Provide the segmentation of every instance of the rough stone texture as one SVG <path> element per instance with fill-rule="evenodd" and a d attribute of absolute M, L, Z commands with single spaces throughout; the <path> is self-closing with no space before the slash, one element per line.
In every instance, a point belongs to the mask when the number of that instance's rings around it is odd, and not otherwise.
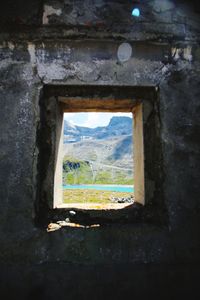
<path fill-rule="evenodd" d="M 1 277 L 0 290 L 4 298 L 13 296 L 18 292 L 22 299 L 52 299 L 56 296 L 72 299 L 76 297 L 89 298 L 92 294 L 94 299 L 106 297 L 118 299 L 130 295 L 139 298 L 155 295 L 156 291 L 160 298 L 165 299 L 187 296 L 192 298 L 198 286 L 200 255 L 200 223 L 200 205 L 199 164 L 200 158 L 199 133 L 200 61 L 199 30 L 199 1 L 141 1 L 142 16 L 139 20 L 131 19 L 130 12 L 132 7 L 131 1 L 112 1 L 38 1 L 7 1 L 1 12 L 0 51 L 0 90 L 1 94 L 0 119 L 0 137 L 1 141 L 0 156 L 0 206 L 1 210 L 0 225 L 0 249 Z M 38 181 L 37 164 L 38 160 L 37 131 L 40 121 L 40 112 L 39 101 L 42 97 L 41 92 L 45 84 L 58 85 L 81 84 L 137 86 L 154 86 L 158 88 L 162 156 L 164 168 L 163 189 L 167 221 L 163 225 L 150 222 L 148 218 L 139 223 L 115 224 L 88 229 L 64 228 L 47 234 L 45 226 L 38 227 L 35 223 L 36 213 L 36 194 Z M 122 63 L 117 60 L 117 49 L 124 39 L 132 45 L 132 56 L 129 61 Z M 53 7 L 48 18 L 48 24 L 42 25 L 45 10 L 47 6 Z"/>

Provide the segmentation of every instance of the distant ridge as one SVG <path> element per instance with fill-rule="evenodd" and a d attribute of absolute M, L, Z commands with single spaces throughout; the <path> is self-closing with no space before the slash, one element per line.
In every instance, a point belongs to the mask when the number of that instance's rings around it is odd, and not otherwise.
<path fill-rule="evenodd" d="M 77 140 L 81 140 L 82 137 L 90 137 L 94 139 L 105 139 L 109 137 L 114 136 L 128 135 L 132 134 L 132 118 L 123 116 L 115 116 L 113 117 L 112 117 L 108 125 L 100 127 L 92 128 L 75 125 L 70 122 L 66 120 L 64 120 L 64 135 L 71 136 L 69 137 L 74 138 Z"/>
<path fill-rule="evenodd" d="M 64 174 L 64 183 L 80 184 L 85 183 L 126 184 L 133 184 L 133 142 L 132 135 L 133 129 L 132 122 L 132 118 L 128 117 L 116 116 L 111 118 L 110 123 L 106 126 L 91 128 L 74 125 L 69 122 L 65 121 L 64 125 L 64 162 L 63 166 Z"/>

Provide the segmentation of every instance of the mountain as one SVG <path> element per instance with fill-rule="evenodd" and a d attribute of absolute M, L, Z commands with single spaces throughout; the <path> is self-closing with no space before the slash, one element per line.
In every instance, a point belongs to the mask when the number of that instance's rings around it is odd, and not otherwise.
<path fill-rule="evenodd" d="M 103 127 L 90 128 L 74 125 L 65 120 L 64 123 L 64 148 L 63 171 L 63 183 L 68 184 L 133 184 L 133 143 L 132 134 L 133 130 L 132 123 L 132 118 L 116 116 L 118 117 L 112 117 L 108 125 Z"/>
<path fill-rule="evenodd" d="M 132 118 L 128 117 L 116 116 L 118 117 L 112 117 L 108 125 L 103 127 L 91 128 L 83 127 L 71 124 L 65 120 L 64 127 L 64 155 L 72 157 L 81 161 L 91 161 L 96 164 L 109 165 L 115 166 L 119 168 L 132 168 L 133 164 L 133 144 L 132 133 L 133 129 L 132 124 Z"/>
<path fill-rule="evenodd" d="M 113 149 L 111 157 L 108 157 L 108 159 L 112 159 L 116 161 L 119 160 L 124 159 L 124 157 L 128 157 L 126 156 L 132 157 L 133 151 L 133 144 L 132 135 L 129 135 L 125 137 L 118 141 Z"/>
<path fill-rule="evenodd" d="M 103 127 L 90 128 L 74 125 L 69 122 L 65 120 L 64 121 L 64 135 L 69 137 L 67 138 L 69 139 L 65 138 L 65 143 L 75 141 L 80 141 L 80 140 L 89 138 L 92 139 L 106 139 L 109 137 L 125 135 L 131 135 L 132 133 L 132 120 L 130 117 L 114 116 L 116 117 L 112 117 L 108 125 Z"/>

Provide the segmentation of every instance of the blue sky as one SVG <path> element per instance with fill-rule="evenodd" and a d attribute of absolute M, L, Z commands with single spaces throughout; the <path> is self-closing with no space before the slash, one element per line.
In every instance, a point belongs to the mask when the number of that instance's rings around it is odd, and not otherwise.
<path fill-rule="evenodd" d="M 132 117 L 132 113 L 103 113 L 99 112 L 93 113 L 95 112 L 91 112 L 89 113 L 65 113 L 64 116 L 65 119 L 75 125 L 78 125 L 86 127 L 94 128 L 100 126 L 107 126 L 110 120 L 113 116 L 125 116 Z"/>

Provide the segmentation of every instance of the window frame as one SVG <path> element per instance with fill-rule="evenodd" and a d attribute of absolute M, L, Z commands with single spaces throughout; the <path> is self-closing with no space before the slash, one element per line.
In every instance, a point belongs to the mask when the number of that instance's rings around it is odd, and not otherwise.
<path fill-rule="evenodd" d="M 142 103 L 138 103 L 133 99 L 109 99 L 87 98 L 78 98 L 58 97 L 58 104 L 60 107 L 60 116 L 58 119 L 56 129 L 55 173 L 54 176 L 54 193 L 53 208 L 63 209 L 70 206 L 63 203 L 63 189 L 61 189 L 62 185 L 62 163 L 63 155 L 62 151 L 63 147 L 63 128 L 64 120 L 63 116 L 65 112 L 131 112 L 133 115 L 133 126 L 134 154 L 133 158 L 134 162 L 133 166 L 135 170 L 133 178 L 134 186 L 134 190 L 135 202 L 140 203 L 144 205 L 145 201 L 144 184 L 144 162 L 143 139 L 143 120 Z M 110 207 L 105 205 L 105 209 L 109 209 L 107 208 Z M 71 208 L 76 208 L 76 206 L 71 206 Z"/>
<path fill-rule="evenodd" d="M 138 163 L 138 167 L 143 169 L 138 179 L 138 182 L 143 182 L 142 186 L 134 181 L 135 187 L 136 202 L 132 205 L 130 209 L 123 209 L 119 212 L 114 210 L 84 211 L 84 209 L 75 209 L 86 215 L 94 216 L 112 223 L 119 219 L 126 222 L 130 218 L 134 222 L 137 218 L 133 217 L 139 206 L 141 218 L 150 209 L 151 214 L 149 215 L 154 216 L 155 211 L 159 211 L 159 216 L 162 215 L 164 206 L 163 183 L 162 147 L 161 143 L 158 87 L 154 86 L 148 87 L 117 86 L 65 85 L 45 85 L 40 96 L 40 117 L 37 136 L 38 155 L 37 164 L 37 195 L 35 204 L 36 212 L 36 218 L 40 224 L 48 220 L 58 219 L 60 215 L 66 217 L 71 209 L 63 207 L 58 208 L 58 204 L 53 202 L 55 181 L 56 159 L 59 153 L 58 141 L 62 142 L 62 138 L 60 134 L 63 124 L 63 114 L 65 110 L 69 111 L 69 105 L 63 104 L 63 99 L 80 99 L 105 99 L 113 99 L 119 103 L 122 99 L 131 101 L 133 105 L 131 109 L 134 115 L 134 139 L 141 138 L 137 148 L 134 144 L 135 155 L 135 163 L 138 156 L 142 156 L 143 165 Z M 49 153 L 47 159 L 45 151 L 47 147 Z M 43 141 L 51 139 L 51 143 Z M 137 171 L 137 162 L 135 168 L 135 174 Z M 47 120 L 51 114 L 51 121 Z M 118 106 L 117 111 L 121 110 Z M 99 107 L 99 111 L 103 111 Z M 139 150 L 143 147 L 142 151 Z"/>

